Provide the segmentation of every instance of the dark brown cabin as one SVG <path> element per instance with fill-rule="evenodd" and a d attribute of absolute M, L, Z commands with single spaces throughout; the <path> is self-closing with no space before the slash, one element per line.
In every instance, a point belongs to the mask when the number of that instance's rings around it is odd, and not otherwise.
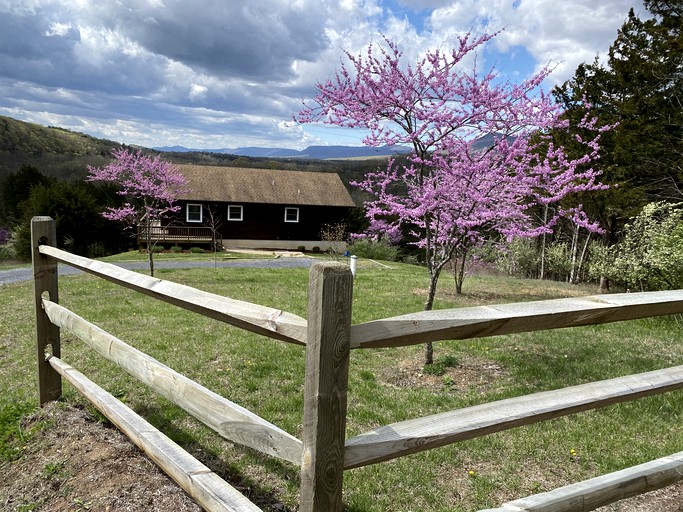
<path fill-rule="evenodd" d="M 228 248 L 243 247 L 281 249 L 296 249 L 302 246 L 309 250 L 316 245 L 324 249 L 320 234 L 323 225 L 343 222 L 355 205 L 348 191 L 336 173 L 189 165 L 177 165 L 178 169 L 187 177 L 191 191 L 179 198 L 178 204 L 181 208 L 173 218 L 166 220 L 159 230 L 167 236 L 154 236 L 159 243 L 195 244 L 212 242 L 213 227 L 221 244 Z M 175 238 L 186 235 L 192 237 L 186 241 Z"/>

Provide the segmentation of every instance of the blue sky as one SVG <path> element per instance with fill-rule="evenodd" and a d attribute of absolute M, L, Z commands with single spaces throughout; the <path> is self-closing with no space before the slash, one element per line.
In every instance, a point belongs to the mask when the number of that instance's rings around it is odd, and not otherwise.
<path fill-rule="evenodd" d="M 0 0 L 0 114 L 49 126 L 57 126 L 112 140 L 149 147 L 180 145 L 195 148 L 231 148 L 249 146 L 303 148 L 307 146 L 332 144 L 361 145 L 361 134 L 319 126 L 295 124 L 290 120 L 305 99 L 313 96 L 315 82 L 325 80 L 339 64 L 343 49 L 357 53 L 384 35 L 399 42 L 408 57 L 415 60 L 428 49 L 452 45 L 461 33 L 503 30 L 478 57 L 480 65 L 497 67 L 503 78 L 518 82 L 548 63 L 556 67 L 547 88 L 571 78 L 578 64 L 606 54 L 630 8 L 646 17 L 642 3 L 631 0 L 574 0 L 568 3 L 551 0 L 252 0 L 23 0 Z"/>

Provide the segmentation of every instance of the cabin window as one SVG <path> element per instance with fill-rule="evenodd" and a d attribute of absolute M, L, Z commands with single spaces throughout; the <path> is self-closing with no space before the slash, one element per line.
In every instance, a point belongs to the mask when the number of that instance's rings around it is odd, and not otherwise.
<path fill-rule="evenodd" d="M 228 210 L 227 215 L 228 221 L 243 221 L 243 209 L 242 205 L 228 205 Z"/>
<path fill-rule="evenodd" d="M 286 207 L 285 210 L 285 216 L 284 221 L 287 222 L 295 223 L 299 222 L 299 208 L 291 207 Z"/>
<path fill-rule="evenodd" d="M 201 223 L 203 220 L 202 212 L 203 213 L 202 204 L 186 204 L 186 222 L 196 222 Z"/>

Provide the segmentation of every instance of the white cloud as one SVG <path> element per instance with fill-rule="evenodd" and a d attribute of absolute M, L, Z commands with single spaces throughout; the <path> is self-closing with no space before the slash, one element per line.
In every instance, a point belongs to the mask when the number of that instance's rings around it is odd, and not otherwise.
<path fill-rule="evenodd" d="M 428 49 L 451 47 L 464 32 L 505 29 L 479 58 L 497 64 L 516 54 L 532 60 L 529 69 L 505 71 L 520 78 L 535 67 L 557 62 L 555 81 L 568 79 L 581 61 L 591 61 L 597 53 L 605 54 L 631 7 L 631 0 L 578 0 L 562 3 L 545 0 L 285 0 L 261 0 L 257 2 L 226 2 L 222 0 L 119 0 L 111 3 L 98 0 L 0 0 L 0 111 L 21 119 L 58 125 L 131 143 L 162 145 L 179 144 L 207 147 L 262 145 L 301 147 L 313 141 L 324 142 L 324 132 L 290 125 L 291 115 L 299 109 L 301 100 L 314 94 L 313 85 L 331 75 L 344 59 L 342 49 L 358 54 L 384 35 L 399 42 L 408 60 L 413 61 Z M 344 143 L 358 143 L 346 132 Z"/>
<path fill-rule="evenodd" d="M 72 23 L 65 23 L 53 22 L 50 26 L 48 31 L 44 32 L 47 37 L 58 36 L 66 36 L 72 28 Z"/>
<path fill-rule="evenodd" d="M 190 100 L 194 101 L 194 100 L 206 98 L 208 87 L 196 84 L 192 84 L 189 95 Z"/>
<path fill-rule="evenodd" d="M 580 0 L 570 3 L 552 3 L 541 0 L 523 0 L 511 19 L 511 24 L 500 39 L 508 44 L 523 46 L 542 64 L 550 62 L 567 62 L 563 78 L 567 78 L 567 71 L 570 75 L 582 61 L 592 61 L 598 52 L 605 54 L 610 44 L 616 38 L 617 30 L 626 19 L 631 2 L 627 1 L 612 1 L 596 2 L 592 0 Z"/>

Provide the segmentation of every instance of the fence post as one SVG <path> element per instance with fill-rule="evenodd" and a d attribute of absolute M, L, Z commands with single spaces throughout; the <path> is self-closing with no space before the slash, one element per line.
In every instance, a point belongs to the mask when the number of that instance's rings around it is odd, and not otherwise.
<path fill-rule="evenodd" d="M 49 217 L 37 216 L 32 218 L 31 225 L 32 262 L 33 266 L 36 339 L 38 370 L 39 402 L 41 406 L 47 402 L 59 399 L 61 395 L 61 377 L 46 360 L 46 352 L 60 358 L 60 332 L 58 327 L 51 323 L 42 307 L 42 300 L 43 294 L 47 293 L 49 300 L 58 304 L 58 281 L 57 262 L 51 258 L 41 255 L 38 249 L 39 245 L 56 246 L 56 225 L 54 220 Z"/>
<path fill-rule="evenodd" d="M 337 263 L 319 263 L 312 266 L 310 273 L 308 304 L 308 330 L 307 334 L 303 437 L 303 455 L 301 477 L 300 512 L 342 512 L 342 486 L 346 421 L 353 278 L 348 266 Z"/>

